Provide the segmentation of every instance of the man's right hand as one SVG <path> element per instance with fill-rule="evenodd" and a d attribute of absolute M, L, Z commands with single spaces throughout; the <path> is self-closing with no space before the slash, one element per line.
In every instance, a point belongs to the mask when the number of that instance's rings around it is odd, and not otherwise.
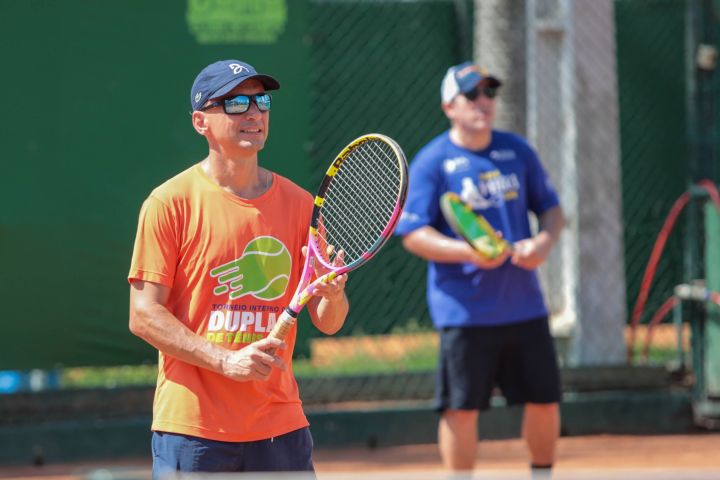
<path fill-rule="evenodd" d="M 236 351 L 228 351 L 226 355 L 222 360 L 222 374 L 227 377 L 237 381 L 267 381 L 274 368 L 279 368 L 284 371 L 287 367 L 280 356 L 277 355 L 278 349 L 285 349 L 285 343 L 279 339 L 271 338 L 265 338 Z"/>

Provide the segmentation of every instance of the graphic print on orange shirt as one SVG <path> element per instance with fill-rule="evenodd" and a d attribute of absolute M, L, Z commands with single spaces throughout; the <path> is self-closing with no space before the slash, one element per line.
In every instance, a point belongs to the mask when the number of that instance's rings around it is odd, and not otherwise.
<path fill-rule="evenodd" d="M 228 346 L 233 345 L 245 345 L 264 338 L 272 329 L 280 313 L 280 307 L 246 302 L 240 305 L 220 303 L 222 297 L 233 300 L 249 295 L 261 301 L 273 300 L 282 297 L 286 292 L 292 268 L 292 258 L 286 246 L 279 240 L 271 236 L 260 236 L 248 242 L 241 257 L 211 269 L 209 275 L 215 279 L 218 285 L 213 289 L 214 296 L 218 298 L 218 303 L 213 302 L 205 334 L 206 338 L 210 341 Z"/>

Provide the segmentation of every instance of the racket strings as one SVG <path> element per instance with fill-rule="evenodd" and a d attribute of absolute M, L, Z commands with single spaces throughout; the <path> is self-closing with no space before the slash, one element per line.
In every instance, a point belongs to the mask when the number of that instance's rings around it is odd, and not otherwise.
<path fill-rule="evenodd" d="M 320 245 L 331 245 L 336 252 L 342 249 L 345 253 L 344 261 L 347 265 L 360 259 L 374 248 L 383 237 L 388 225 L 393 219 L 401 194 L 404 177 L 401 161 L 392 147 L 383 141 L 373 139 L 360 144 L 350 152 L 328 187 L 321 212 Z"/>
<path fill-rule="evenodd" d="M 371 250 L 381 236 L 388 222 L 388 215 L 379 210 L 377 204 L 372 202 L 357 202 L 346 204 L 342 212 L 337 212 L 330 208 L 324 213 L 329 220 L 324 222 L 327 226 L 325 242 L 334 245 L 338 249 L 343 249 L 346 253 L 346 263 L 350 263 L 359 259 L 367 252 Z M 343 192 L 343 195 L 348 195 L 348 192 Z M 335 206 L 332 202 L 328 204 Z"/>

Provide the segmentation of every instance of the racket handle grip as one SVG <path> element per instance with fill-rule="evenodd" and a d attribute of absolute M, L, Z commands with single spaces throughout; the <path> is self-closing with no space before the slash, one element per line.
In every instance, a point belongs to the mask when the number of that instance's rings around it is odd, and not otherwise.
<path fill-rule="evenodd" d="M 297 318 L 297 314 L 288 308 L 286 308 L 282 313 L 278 319 L 274 327 L 268 336 L 268 338 L 276 338 L 282 340 L 286 338 L 290 330 L 296 322 Z"/>

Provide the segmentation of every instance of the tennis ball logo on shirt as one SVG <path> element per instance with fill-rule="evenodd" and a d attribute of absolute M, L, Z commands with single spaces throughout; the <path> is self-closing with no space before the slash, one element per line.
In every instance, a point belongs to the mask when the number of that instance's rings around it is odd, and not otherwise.
<path fill-rule="evenodd" d="M 262 236 L 254 239 L 247 244 L 241 257 L 219 266 L 210 271 L 210 276 L 217 279 L 219 285 L 213 289 L 214 295 L 222 295 L 229 292 L 229 299 L 236 299 L 249 294 L 261 300 L 272 300 L 278 298 L 284 294 L 288 284 L 291 270 L 292 260 L 289 252 L 283 243 L 274 237 Z"/>

